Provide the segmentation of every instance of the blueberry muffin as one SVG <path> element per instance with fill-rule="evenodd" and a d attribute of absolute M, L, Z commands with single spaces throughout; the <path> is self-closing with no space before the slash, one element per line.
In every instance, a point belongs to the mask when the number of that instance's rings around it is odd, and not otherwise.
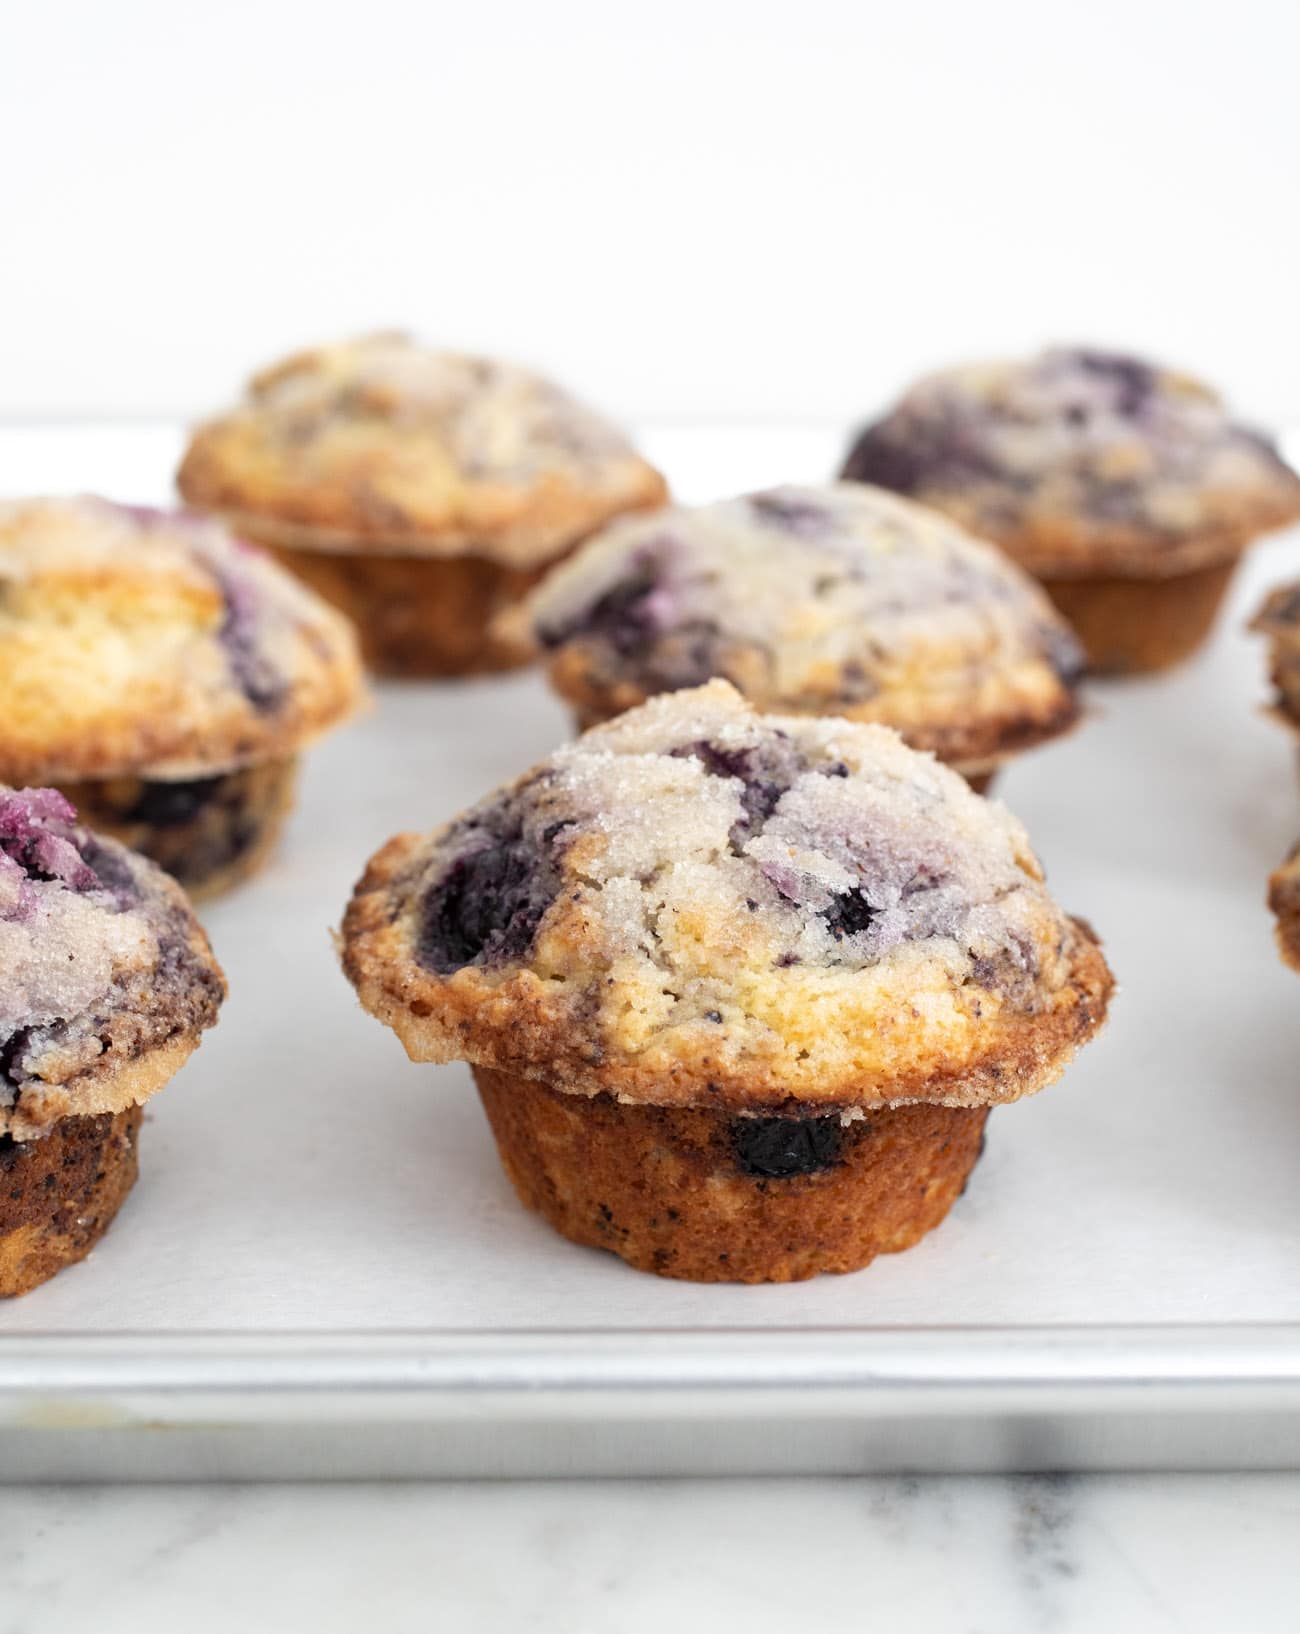
<path fill-rule="evenodd" d="M 1274 690 L 1272 714 L 1300 740 L 1300 581 L 1277 586 L 1268 596 L 1249 627 L 1267 638 L 1269 650 L 1269 671 Z M 1281 953 L 1288 964 L 1300 970 L 1300 845 L 1270 878 L 1268 901 L 1277 919 L 1277 937 Z"/>
<path fill-rule="evenodd" d="M 585 728 L 662 692 L 695 686 L 717 675 L 729 680 L 761 711 L 841 716 L 893 726 L 916 748 L 931 750 L 981 788 L 1009 756 L 1068 730 L 1078 715 L 1076 687 L 1084 662 L 1075 638 L 1039 586 L 992 546 L 975 541 L 940 514 L 858 483 L 824 487 L 784 487 L 692 510 L 676 509 L 614 523 L 553 572 L 511 618 L 511 626 L 549 655 L 549 676 Z"/>
<path fill-rule="evenodd" d="M 225 992 L 224 978 L 180 888 L 154 865 L 117 843 L 77 825 L 75 811 L 57 790 L 0 788 L 0 1296 L 23 1294 L 87 1254 L 108 1227 L 135 1180 L 142 1103 L 167 1083 L 213 1024 Z"/>
<path fill-rule="evenodd" d="M 1279 950 L 1286 963 L 1294 969 L 1300 970 L 1300 845 L 1296 846 L 1282 865 L 1270 876 L 1268 902 L 1276 920 L 1276 936 Z"/>
<path fill-rule="evenodd" d="M 783 1281 L 865 1266 L 876 1254 L 907 1248 L 943 1219 L 976 1164 L 990 1107 L 1043 1088 L 1103 1022 L 1113 981 L 1092 932 L 1056 908 L 1019 824 L 931 757 L 909 749 L 891 729 L 834 719 L 758 716 L 725 681 L 662 696 L 592 731 L 436 833 L 398 835 L 372 858 L 346 912 L 341 941 L 344 968 L 366 1009 L 393 1028 L 415 1061 L 470 1061 L 506 1169 L 522 1200 L 573 1241 L 612 1250 L 639 1269 L 696 1280 Z"/>
<path fill-rule="evenodd" d="M 150 856 L 197 896 L 211 896 L 255 871 L 272 847 L 292 800 L 297 756 L 307 743 L 354 711 L 363 693 L 355 637 L 344 619 L 261 552 L 234 539 L 218 522 L 78 497 L 0 503 L 0 780 L 57 785 L 78 807 L 84 821 Z"/>
<path fill-rule="evenodd" d="M 298 354 L 254 377 L 243 405 L 197 430 L 179 471 L 178 488 L 190 505 L 223 515 L 268 548 L 356 621 L 370 667 L 395 675 L 458 675 L 510 667 L 520 656 L 491 637 L 492 618 L 579 540 L 618 513 L 660 504 L 665 483 L 615 428 L 542 377 L 499 361 L 427 349 L 404 335 L 383 334 Z"/>
<path fill-rule="evenodd" d="M 1274 688 L 1273 713 L 1282 724 L 1300 735 L 1300 581 L 1279 586 L 1269 593 L 1250 625 L 1251 629 L 1267 638 L 1270 678 Z"/>
<path fill-rule="evenodd" d="M 915 384 L 887 415 L 860 433 L 845 462 L 843 476 L 913 496 L 1001 546 L 1044 582 L 1057 605 L 1079 632 L 1094 671 L 1116 673 L 1159 670 L 1191 654 L 1207 635 L 1235 565 L 1252 539 L 1300 518 L 1300 481 L 1265 437 L 1233 421 L 1214 391 L 1194 379 L 1131 357 L 1092 350 L 1057 348 L 1026 361 L 976 365 L 936 374 Z"/>

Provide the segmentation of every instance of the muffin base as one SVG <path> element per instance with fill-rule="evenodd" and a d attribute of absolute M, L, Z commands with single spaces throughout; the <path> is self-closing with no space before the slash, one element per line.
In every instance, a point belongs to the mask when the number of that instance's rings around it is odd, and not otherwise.
<path fill-rule="evenodd" d="M 46 1137 L 23 1142 L 0 1137 L 0 1298 L 25 1294 L 87 1255 L 108 1228 L 136 1180 L 138 1136 L 143 1115 L 138 1105 L 116 1114 L 62 1119 Z"/>
<path fill-rule="evenodd" d="M 372 672 L 393 677 L 430 678 L 492 673 L 521 667 L 530 661 L 530 654 L 490 629 L 496 616 L 535 585 L 558 557 L 535 569 L 517 569 L 474 555 L 418 557 L 291 548 L 259 538 L 258 542 L 314 590 L 350 617 L 358 629 L 363 659 Z"/>
<path fill-rule="evenodd" d="M 952 767 L 961 774 L 974 792 L 984 795 L 990 793 L 998 777 L 1000 767 L 970 768 L 957 764 Z"/>
<path fill-rule="evenodd" d="M 941 1222 L 963 1189 L 980 1153 L 988 1109 L 915 1105 L 877 1111 L 843 1126 L 837 1115 L 808 1118 L 740 1118 L 706 1109 L 623 1105 L 607 1094 L 591 1098 L 559 1092 L 515 1074 L 475 1067 L 474 1074 L 504 1168 L 522 1202 L 573 1242 L 614 1252 L 635 1268 L 668 1277 L 707 1282 L 783 1282 L 860 1269 L 881 1253 L 904 1251 Z"/>
<path fill-rule="evenodd" d="M 1207 638 L 1236 567 L 1236 559 L 1172 576 L 1159 578 L 1109 576 L 1043 579 L 1044 588 L 1075 631 L 1085 649 L 1090 673 L 1102 675 L 1153 673 L 1169 668 L 1191 656 Z"/>
<path fill-rule="evenodd" d="M 162 780 L 125 777 L 81 782 L 61 782 L 57 785 L 78 809 L 79 819 L 93 829 L 105 832 L 146 855 L 173 876 L 195 900 L 210 899 L 247 879 L 263 866 L 278 840 L 294 798 L 298 757 L 266 761 L 200 779 Z"/>

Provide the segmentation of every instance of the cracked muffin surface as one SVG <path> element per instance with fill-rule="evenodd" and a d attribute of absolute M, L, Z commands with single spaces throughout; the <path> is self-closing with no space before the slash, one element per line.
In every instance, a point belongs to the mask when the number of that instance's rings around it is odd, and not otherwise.
<path fill-rule="evenodd" d="M 843 476 L 911 495 L 997 542 L 1044 578 L 1097 574 L 1173 575 L 1233 560 L 1255 536 L 1300 517 L 1300 480 L 1265 436 L 1235 421 L 1217 394 L 1197 379 L 1131 356 L 1093 349 L 1057 347 L 1028 360 L 971 365 L 940 372 L 918 381 L 884 417 L 861 432 L 845 461 Z"/>
<path fill-rule="evenodd" d="M 25 1140 L 46 1134 L 63 1118 L 117 1113 L 140 1103 L 166 1083 L 215 1020 L 226 985 L 204 934 L 179 886 L 146 859 L 79 825 L 71 805 L 53 789 L 14 790 L 0 785 L 0 1135 Z"/>
<path fill-rule="evenodd" d="M 835 715 L 893 725 L 914 745 L 958 763 L 993 759 L 1067 730 L 1079 713 L 1074 689 L 1083 669 L 1083 652 L 1042 589 L 995 548 L 972 538 L 943 516 L 876 488 L 843 482 L 832 486 L 786 486 L 694 509 L 676 508 L 615 523 L 554 571 L 509 620 L 550 657 L 550 678 L 583 718 L 603 718 L 662 693 L 725 677 L 761 710 Z"/>
<path fill-rule="evenodd" d="M 0 504 L 0 694 L 7 704 L 0 725 L 0 777 L 14 784 L 138 775 L 179 779 L 289 755 L 355 710 L 362 692 L 355 638 L 347 621 L 267 558 L 209 519 L 84 498 L 24 500 Z"/>
<path fill-rule="evenodd" d="M 619 512 L 662 503 L 666 485 L 616 427 L 542 376 L 504 361 L 431 349 L 402 334 L 380 334 L 301 352 L 253 377 L 243 404 L 196 430 L 176 480 L 183 497 L 200 508 L 248 522 L 261 539 L 304 548 L 420 557 L 472 553 L 513 568 L 529 568 L 560 552 Z"/>
<path fill-rule="evenodd" d="M 1093 935 L 1055 906 L 1021 827 L 1004 809 L 978 798 L 957 774 L 906 746 L 891 729 L 833 719 L 759 716 L 722 680 L 663 696 L 593 731 L 432 835 L 398 835 L 373 858 L 346 912 L 341 944 L 345 970 L 366 1008 L 393 1027 L 414 1060 L 461 1060 L 541 1079 L 567 1092 L 655 1104 L 771 1111 L 931 1103 L 972 1107 L 1013 1100 L 1050 1082 L 1103 1020 L 1113 982 Z"/>

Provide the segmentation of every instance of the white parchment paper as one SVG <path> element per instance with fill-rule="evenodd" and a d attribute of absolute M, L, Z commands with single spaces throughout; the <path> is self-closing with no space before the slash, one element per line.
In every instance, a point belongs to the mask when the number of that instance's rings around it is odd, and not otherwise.
<path fill-rule="evenodd" d="M 1264 900 L 1266 876 L 1300 832 L 1300 791 L 1291 741 L 1260 713 L 1266 694 L 1262 644 L 1241 629 L 1267 585 L 1300 570 L 1300 538 L 1263 545 L 1239 579 L 1211 650 L 1171 678 L 1091 688 L 1092 716 L 1071 740 L 1022 759 L 1000 792 L 1026 822 L 1061 902 L 1095 922 L 1122 985 L 1109 1030 L 1051 1090 L 992 1116 L 987 1153 L 946 1224 L 917 1248 L 855 1275 L 778 1288 L 693 1287 L 631 1272 L 613 1257 L 571 1246 L 519 1207 L 503 1178 L 466 1069 L 410 1066 L 393 1036 L 361 1012 L 337 968 L 328 935 L 368 854 L 397 829 L 430 827 L 540 757 L 567 734 L 566 716 L 538 678 L 384 688 L 375 712 L 309 754 L 297 814 L 269 872 L 205 914 L 232 988 L 220 1025 L 147 1115 L 139 1186 L 92 1258 L 25 1299 L 0 1307 L 0 1341 L 5 1332 L 419 1328 L 570 1328 L 1190 1322 L 1300 1319 L 1300 978 L 1280 965 Z M 0 433 L 0 492 L 94 488 L 123 498 L 164 499 L 178 440 L 174 427 Z M 646 439 L 685 498 L 827 474 L 842 443 L 838 431 L 650 430 Z"/>

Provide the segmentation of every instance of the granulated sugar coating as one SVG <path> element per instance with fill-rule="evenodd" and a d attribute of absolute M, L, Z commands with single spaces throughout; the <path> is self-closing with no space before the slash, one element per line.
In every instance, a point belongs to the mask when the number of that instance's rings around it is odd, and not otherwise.
<path fill-rule="evenodd" d="M 222 976 L 183 896 L 173 882 L 144 859 L 76 825 L 73 808 L 53 789 L 16 791 L 0 786 L 0 1134 L 36 1135 L 64 1116 L 120 1110 L 160 1086 L 142 1058 L 159 1050 L 175 1069 L 177 1052 L 190 1053 L 201 1029 L 213 1023 L 223 990 Z"/>
<path fill-rule="evenodd" d="M 629 1101 L 759 1108 L 802 1102 L 844 1106 L 926 1100 L 961 1106 L 1013 1099 L 1048 1082 L 1102 1019 L 1112 981 L 1094 940 L 1052 902 L 1021 825 L 931 758 L 908 749 L 893 731 L 839 720 L 757 716 L 724 681 L 658 698 L 561 750 L 525 777 L 431 837 L 399 836 L 377 855 L 356 891 L 344 925 L 344 965 L 367 1007 L 392 1025 L 414 1057 L 510 1068 L 582 1094 L 610 1091 Z"/>
<path fill-rule="evenodd" d="M 1082 671 L 1082 654 L 1042 589 L 1002 554 L 938 515 L 878 489 L 845 484 L 820 487 L 783 487 L 690 510 L 678 509 L 614 524 L 549 576 L 526 604 L 527 633 L 545 649 L 561 652 L 551 669 L 557 688 L 579 705 L 626 704 L 722 675 L 761 708 L 802 713 L 841 713 L 898 726 L 915 746 L 933 748 L 1011 727 L 1024 739 L 1047 734 L 1073 713 L 1069 688 Z"/>
<path fill-rule="evenodd" d="M 72 839 L 73 810 L 55 791 L 0 792 L 0 1029 L 7 1035 L 19 1026 L 42 1027 L 85 1010 L 110 987 L 115 972 L 147 968 L 157 962 L 158 940 L 146 917 L 135 908 L 106 907 L 103 885 Z"/>

